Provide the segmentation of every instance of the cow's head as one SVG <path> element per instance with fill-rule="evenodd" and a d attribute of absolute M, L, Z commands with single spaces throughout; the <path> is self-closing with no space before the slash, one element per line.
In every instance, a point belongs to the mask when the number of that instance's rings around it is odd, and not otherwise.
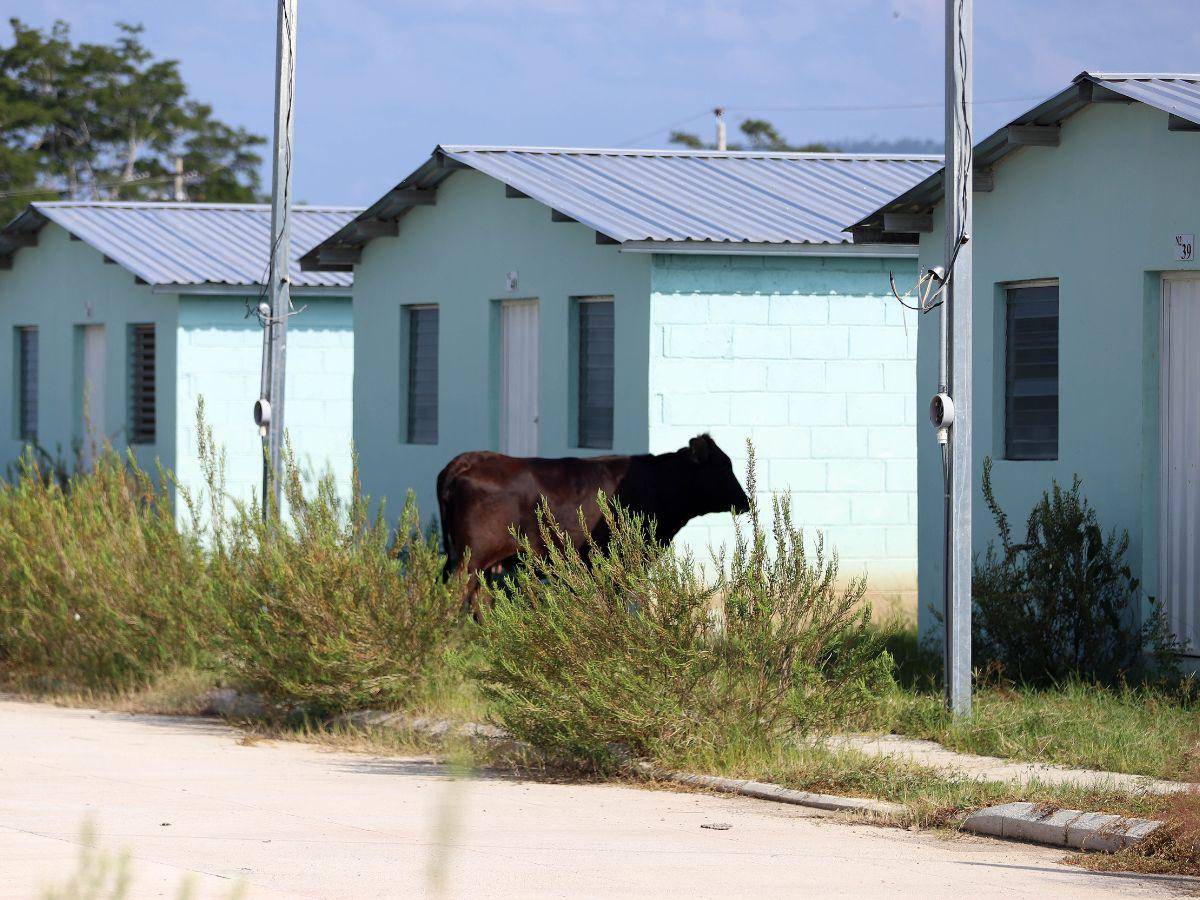
<path fill-rule="evenodd" d="M 686 450 L 688 457 L 698 470 L 694 489 L 706 512 L 718 512 L 731 509 L 737 514 L 747 513 L 750 507 L 748 498 L 734 472 L 730 458 L 720 448 L 709 434 L 705 433 L 691 439 Z"/>

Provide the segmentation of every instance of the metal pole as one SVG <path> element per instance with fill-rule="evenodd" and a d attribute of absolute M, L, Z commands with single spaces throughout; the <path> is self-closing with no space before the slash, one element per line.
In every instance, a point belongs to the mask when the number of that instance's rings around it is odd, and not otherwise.
<path fill-rule="evenodd" d="M 715 149 L 722 152 L 727 149 L 726 136 L 726 125 L 724 117 L 724 108 L 718 106 L 714 111 L 716 126 L 716 144 Z"/>
<path fill-rule="evenodd" d="M 947 251 L 947 282 L 942 317 L 943 342 L 948 339 L 948 359 L 943 356 L 943 368 L 948 362 L 948 390 L 955 406 L 950 432 L 948 476 L 949 496 L 947 504 L 945 678 L 947 704 L 956 716 L 968 716 L 971 710 L 971 625 L 972 603 L 971 477 L 973 469 L 971 439 L 972 363 L 971 343 L 972 323 L 972 137 L 971 133 L 973 0 L 946 0 L 946 141 L 945 196 Z"/>
<path fill-rule="evenodd" d="M 272 499 L 278 509 L 281 487 L 279 478 L 284 431 L 284 399 L 287 323 L 291 305 L 290 300 L 289 255 L 290 248 L 293 118 L 295 85 L 296 19 L 297 0 L 278 0 L 274 144 L 272 175 L 271 236 L 269 261 L 267 311 L 259 310 L 264 322 L 264 338 L 260 398 L 255 417 L 260 426 L 264 455 L 263 484 L 263 515 L 267 516 Z"/>

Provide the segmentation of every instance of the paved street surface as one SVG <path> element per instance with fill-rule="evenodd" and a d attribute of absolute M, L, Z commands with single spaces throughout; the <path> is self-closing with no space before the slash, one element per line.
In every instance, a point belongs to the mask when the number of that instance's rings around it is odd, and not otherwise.
<path fill-rule="evenodd" d="M 493 775 L 454 781 L 428 760 L 381 758 L 285 742 L 239 743 L 240 733 L 214 721 L 101 713 L 0 700 L 0 897 L 33 898 L 46 883 L 65 880 L 75 868 L 84 821 L 93 821 L 104 848 L 132 855 L 133 896 L 174 896 L 187 878 L 200 898 L 228 897 L 240 882 L 249 897 L 756 897 L 907 896 L 927 898 L 1173 896 L 1194 888 L 1195 882 L 1093 874 L 1061 865 L 1059 851 L 967 838 L 950 840 L 892 829 L 852 826 L 804 810 L 741 798 L 635 790 L 621 786 L 535 783 Z"/>

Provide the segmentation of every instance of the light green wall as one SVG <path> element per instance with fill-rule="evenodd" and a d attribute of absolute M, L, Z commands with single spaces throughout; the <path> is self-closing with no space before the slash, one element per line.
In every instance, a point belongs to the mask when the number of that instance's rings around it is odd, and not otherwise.
<path fill-rule="evenodd" d="M 123 447 L 128 413 L 127 324 L 155 323 L 157 343 L 157 443 L 137 446 L 139 463 L 149 466 L 159 457 L 167 466 L 174 460 L 175 440 L 174 396 L 170 389 L 175 373 L 175 333 L 178 305 L 174 295 L 155 295 L 148 286 L 135 284 L 134 276 L 119 266 L 105 263 L 101 254 L 85 243 L 71 240 L 67 232 L 51 222 L 40 230 L 38 246 L 17 251 L 11 271 L 0 272 L 0 375 L 4 385 L 0 393 L 0 468 L 18 459 L 23 444 L 17 439 L 14 407 L 14 326 L 35 325 L 39 327 L 39 444 L 70 459 L 72 444 L 82 438 L 79 361 L 75 326 L 98 324 L 106 325 L 106 415 L 102 431 L 118 446 Z"/>
<path fill-rule="evenodd" d="M 175 473 L 196 494 L 205 486 L 198 459 L 195 415 L 200 396 L 205 398 L 205 418 L 226 458 L 226 486 L 229 496 L 246 501 L 261 494 L 262 460 L 261 442 L 251 412 L 260 387 L 262 329 L 256 318 L 246 318 L 246 297 L 180 296 L 177 342 L 178 378 L 175 388 L 178 456 Z M 342 497 L 350 496 L 353 354 L 351 303 L 346 297 L 297 297 L 295 302 L 302 310 L 289 320 L 287 338 L 285 427 L 300 466 L 312 475 L 334 474 Z"/>
<path fill-rule="evenodd" d="M 547 457 L 584 453 L 571 447 L 569 309 L 572 296 L 609 295 L 615 296 L 616 395 L 614 453 L 646 452 L 648 418 L 646 384 L 649 331 L 649 255 L 620 253 L 617 247 L 595 245 L 594 232 L 577 223 L 552 223 L 548 208 L 530 199 L 506 199 L 504 184 L 471 170 L 457 171 L 438 188 L 436 206 L 417 207 L 401 219 L 399 237 L 376 238 L 367 245 L 354 276 L 354 436 L 365 490 L 376 498 L 387 496 L 395 513 L 408 488 L 415 490 L 425 518 L 436 513 L 435 482 L 437 473 L 457 452 L 496 447 L 496 304 L 506 298 L 538 298 L 540 305 L 539 333 L 540 453 Z M 400 413 L 403 392 L 401 330 L 403 305 L 433 303 L 439 305 L 439 439 L 436 445 L 405 444 Z M 506 272 L 518 272 L 518 289 L 506 291 Z"/>
<path fill-rule="evenodd" d="M 1052 478 L 1067 485 L 1077 472 L 1104 525 L 1130 531 L 1129 560 L 1150 596 L 1156 593 L 1157 428 L 1159 276 L 1162 271 L 1199 266 L 1174 261 L 1174 234 L 1200 232 L 1200 134 L 1168 132 L 1166 113 L 1137 104 L 1093 105 L 1063 123 L 1059 148 L 1027 147 L 997 166 L 994 192 L 974 194 L 974 465 L 973 546 L 981 554 L 996 532 L 977 485 L 984 456 L 993 456 L 995 494 L 1017 528 Z M 1060 376 L 1059 460 L 1049 461 L 1003 461 L 1003 325 L 1000 284 L 1034 278 L 1060 278 Z M 938 450 L 931 427 L 919 425 L 919 526 L 922 629 L 934 628 L 930 604 L 942 605 L 941 478 Z M 918 358 L 919 403 L 936 389 L 938 326 L 933 313 L 922 321 Z M 934 231 L 921 240 L 921 263 L 925 266 L 944 263 L 943 208 L 937 208 Z"/>
<path fill-rule="evenodd" d="M 675 449 L 706 429 L 730 455 L 740 476 L 745 470 L 745 441 L 749 437 L 756 447 L 759 502 L 769 512 L 772 492 L 791 491 L 795 519 L 813 539 L 819 531 L 840 555 L 843 575 L 868 575 L 869 588 L 876 597 L 916 602 L 916 531 L 915 364 L 917 320 L 889 294 L 888 271 L 901 283 L 913 281 L 915 258 L 665 255 L 656 257 L 652 285 L 650 389 L 650 449 L 656 453 Z M 676 540 L 707 562 L 710 547 L 732 546 L 733 525 L 727 513 L 702 517 L 687 526 Z"/>

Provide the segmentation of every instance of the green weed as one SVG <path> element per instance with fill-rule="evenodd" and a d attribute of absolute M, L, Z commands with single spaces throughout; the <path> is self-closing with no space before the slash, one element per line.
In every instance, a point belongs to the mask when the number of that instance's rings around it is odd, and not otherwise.
<path fill-rule="evenodd" d="M 592 541 L 581 553 L 545 507 L 538 513 L 544 554 L 535 554 L 528 539 L 521 539 L 520 564 L 511 579 L 487 588 L 494 604 L 481 629 L 483 661 L 478 670 L 482 691 L 502 723 L 517 736 L 554 755 L 570 755 L 598 768 L 610 767 L 623 752 L 656 758 L 694 748 L 721 747 L 736 736 L 770 739 L 836 722 L 841 714 L 863 702 L 886 680 L 891 661 L 872 640 L 861 581 L 839 589 L 836 557 L 827 560 L 819 541 L 815 559 L 807 558 L 802 533 L 792 525 L 786 497 L 775 502 L 772 551 L 755 508 L 728 561 L 720 560 L 719 573 L 707 581 L 689 557 L 654 542 L 651 522 L 623 510 L 601 495 L 600 505 L 609 539 L 605 548 Z M 751 467 L 749 496 L 754 496 L 754 473 Z"/>
<path fill-rule="evenodd" d="M 14 481 L 0 481 L 0 671 L 6 681 L 60 683 L 80 688 L 126 688 L 143 683 L 156 673 L 174 667 L 211 665 L 210 636 L 221 626 L 208 589 L 205 554 L 196 536 L 176 529 L 169 477 L 161 470 L 155 478 L 140 468 L 131 454 L 126 459 L 106 447 L 89 472 L 75 473 L 65 484 L 44 474 L 33 456 L 26 456 Z"/>

